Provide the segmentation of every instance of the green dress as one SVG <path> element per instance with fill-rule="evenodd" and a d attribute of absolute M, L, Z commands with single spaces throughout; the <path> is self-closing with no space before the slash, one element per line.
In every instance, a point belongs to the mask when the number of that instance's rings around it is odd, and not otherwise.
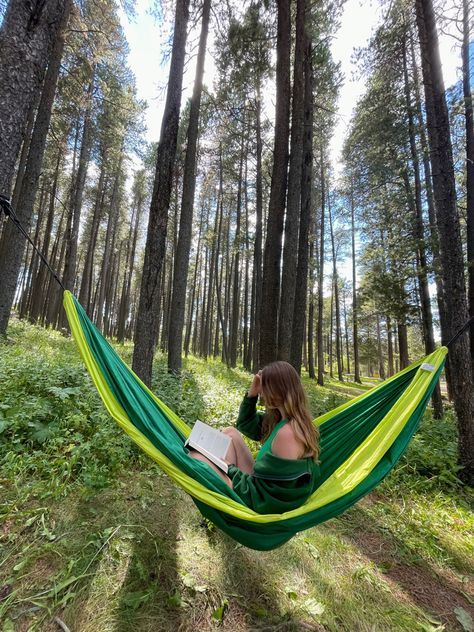
<path fill-rule="evenodd" d="M 319 475 L 319 467 L 312 458 L 294 459 L 286 459 L 275 456 L 271 451 L 271 446 L 276 433 L 288 420 L 281 420 L 275 427 L 263 445 L 256 458 L 253 473 L 244 472 L 234 465 L 229 466 L 228 476 L 232 479 L 233 489 L 246 505 L 259 513 L 281 513 L 300 507 L 310 495 L 316 486 Z M 262 425 L 264 413 L 256 410 L 257 397 L 250 397 L 246 395 L 241 404 L 236 425 L 237 429 L 252 440 L 262 440 Z"/>

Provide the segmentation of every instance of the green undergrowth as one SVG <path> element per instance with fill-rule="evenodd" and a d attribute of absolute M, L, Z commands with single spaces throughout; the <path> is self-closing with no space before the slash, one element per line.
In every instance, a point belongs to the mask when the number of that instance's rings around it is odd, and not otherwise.
<path fill-rule="evenodd" d="M 13 320 L 8 342 L 0 346 L 0 631 L 57 631 L 61 620 L 74 632 L 142 631 L 247 630 L 413 631 L 468 630 L 473 602 L 474 522 L 469 491 L 457 479 L 455 422 L 451 410 L 438 422 L 429 412 L 398 466 L 373 493 L 340 517 L 302 533 L 278 550 L 262 553 L 238 545 L 201 518 L 192 501 L 135 448 L 106 413 L 70 338 Z M 164 356 L 157 355 L 152 385 L 156 393 L 190 425 L 198 418 L 218 426 L 233 425 L 241 398 L 252 377 L 242 369 L 229 370 L 218 361 L 187 358 L 181 378 L 167 374 Z M 314 417 L 335 407 L 368 386 L 328 381 L 324 389 L 303 377 Z M 116 347 L 128 362 L 133 348 L 128 344 Z"/>

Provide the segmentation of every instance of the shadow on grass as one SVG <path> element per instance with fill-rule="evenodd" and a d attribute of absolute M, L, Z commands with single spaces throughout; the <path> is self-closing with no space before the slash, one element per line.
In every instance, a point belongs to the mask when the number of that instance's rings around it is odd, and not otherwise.
<path fill-rule="evenodd" d="M 402 540 L 378 521 L 359 504 L 339 520 L 350 528 L 342 529 L 341 536 L 353 544 L 368 558 L 374 562 L 387 579 L 397 584 L 409 597 L 413 603 L 430 616 L 434 616 L 450 630 L 464 630 L 454 614 L 454 608 L 460 607 L 474 615 L 474 608 L 459 590 L 463 589 L 453 581 L 437 573 L 429 562 L 422 557 L 422 552 Z M 445 545 L 443 548 L 450 553 Z M 331 523 L 332 527 L 337 523 Z"/>
<path fill-rule="evenodd" d="M 118 486 L 103 491 L 88 499 L 81 499 L 61 528 L 67 536 L 66 549 L 60 552 L 63 563 L 75 561 L 75 565 L 70 574 L 80 576 L 86 574 L 73 589 L 68 605 L 55 607 L 54 613 L 73 630 L 88 632 L 134 629 L 138 614 L 164 608 L 176 582 L 176 553 L 174 545 L 178 527 L 178 516 L 174 510 L 176 490 L 156 469 L 148 472 L 128 472 L 129 480 L 124 477 Z M 159 630 L 176 630 L 176 617 L 170 619 L 170 626 L 161 626 L 162 615 L 156 619 L 161 625 L 140 629 Z"/>
<path fill-rule="evenodd" d="M 226 621 L 227 630 L 238 629 L 233 624 L 233 620 L 244 620 L 249 630 L 262 632 L 269 631 L 279 632 L 324 631 L 323 627 L 319 623 L 304 621 L 305 617 L 284 608 L 285 600 L 281 591 L 277 587 L 276 580 L 280 580 L 286 568 L 281 564 L 280 555 L 275 556 L 272 552 L 255 552 L 237 544 L 226 535 L 219 533 L 216 541 L 222 560 L 222 580 L 226 593 L 230 596 L 229 603 L 229 611 Z M 285 545 L 288 549 L 292 545 Z"/>
<path fill-rule="evenodd" d="M 157 493 L 153 502 L 146 513 L 146 524 L 136 526 L 129 564 L 118 597 L 115 632 L 130 632 L 130 630 L 171 632 L 180 629 L 182 616 L 181 605 L 181 578 L 178 572 L 177 542 L 179 535 L 180 514 L 178 492 L 170 485 L 166 485 L 168 493 Z"/>

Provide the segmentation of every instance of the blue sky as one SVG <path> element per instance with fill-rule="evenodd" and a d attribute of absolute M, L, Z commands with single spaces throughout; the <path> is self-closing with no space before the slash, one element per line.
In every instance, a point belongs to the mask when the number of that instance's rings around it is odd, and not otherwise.
<path fill-rule="evenodd" d="M 122 13 L 122 23 L 130 47 L 129 64 L 136 76 L 138 96 L 148 102 L 147 123 L 147 140 L 156 142 L 159 137 L 168 71 L 167 65 L 162 60 L 163 50 L 166 50 L 169 31 L 164 30 L 150 14 L 150 0 L 137 0 L 135 20 L 131 22 Z M 338 172 L 340 152 L 350 120 L 352 109 L 364 90 L 364 80 L 353 79 L 354 68 L 351 59 L 354 48 L 365 46 L 371 35 L 383 18 L 383 14 L 378 0 L 347 0 L 344 7 L 340 28 L 332 43 L 332 49 L 335 60 L 340 62 L 345 79 L 339 97 L 337 122 L 330 148 L 333 164 Z M 459 78 L 460 54 L 452 37 L 440 33 L 440 47 L 446 87 L 452 85 Z M 212 87 L 215 69 L 212 57 L 212 30 L 209 39 L 204 81 Z M 190 95 L 194 76 L 194 63 L 189 63 L 184 80 L 184 98 Z M 269 86 L 267 109 L 271 110 L 273 106 L 272 100 L 273 86 Z M 164 22 L 169 30 L 169 23 L 165 20 Z M 273 116 L 273 112 L 268 111 L 268 116 Z"/>

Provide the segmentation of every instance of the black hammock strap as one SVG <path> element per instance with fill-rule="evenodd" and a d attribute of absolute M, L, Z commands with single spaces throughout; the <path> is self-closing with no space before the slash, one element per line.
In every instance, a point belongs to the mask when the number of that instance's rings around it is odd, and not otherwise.
<path fill-rule="evenodd" d="M 66 289 L 56 272 L 53 269 L 45 257 L 36 246 L 21 223 L 14 211 L 8 198 L 0 194 L 0 211 L 2 209 L 6 217 L 10 219 L 30 244 L 41 260 L 64 291 Z M 453 337 L 444 345 L 449 348 L 470 326 L 474 324 L 474 316 L 469 319 Z"/>
<path fill-rule="evenodd" d="M 12 207 L 9 199 L 2 195 L 0 195 L 0 208 L 4 213 L 6 217 L 10 219 L 29 243 L 40 258 L 42 262 L 49 270 L 55 280 L 56 280 L 63 290 L 67 290 L 66 289 L 56 272 L 52 268 L 48 261 L 36 246 L 31 238 L 20 222 Z"/>
<path fill-rule="evenodd" d="M 449 348 L 471 325 L 474 325 L 474 316 L 469 319 L 453 337 L 447 342 L 445 346 Z"/>

